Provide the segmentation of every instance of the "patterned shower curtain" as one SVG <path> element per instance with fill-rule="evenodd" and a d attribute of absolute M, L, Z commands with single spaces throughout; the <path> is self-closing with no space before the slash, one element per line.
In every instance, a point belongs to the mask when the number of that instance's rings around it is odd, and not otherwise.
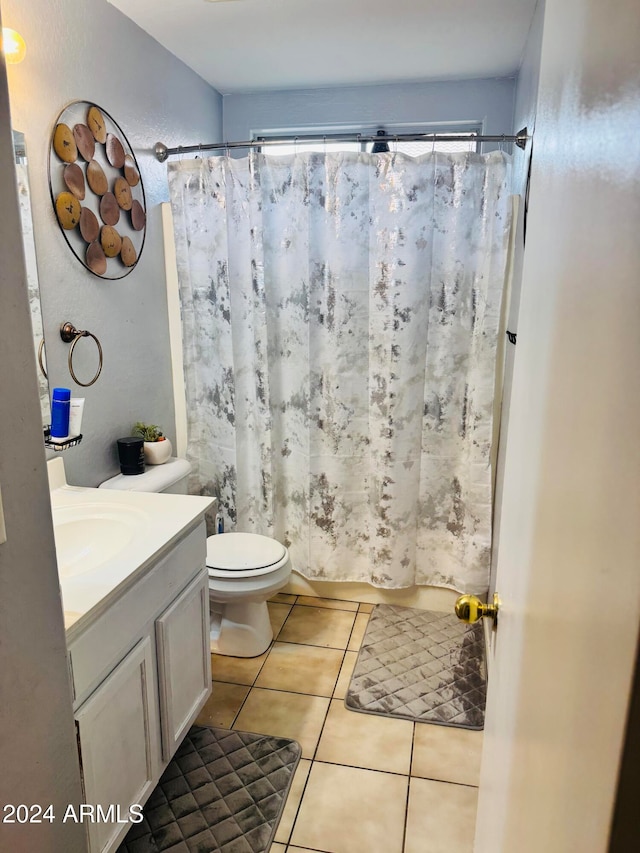
<path fill-rule="evenodd" d="M 386 589 L 428 584 L 481 593 L 488 588 L 491 536 L 491 444 L 496 344 L 505 274 L 509 224 L 508 157 L 499 151 L 487 155 L 434 153 L 415 158 L 397 154 L 302 154 L 280 157 L 252 153 L 242 160 L 225 157 L 172 163 L 169 172 L 181 297 L 188 418 L 188 456 L 196 472 L 194 490 L 219 496 L 227 528 L 272 535 L 289 547 L 296 570 L 310 579 L 364 581 Z"/>

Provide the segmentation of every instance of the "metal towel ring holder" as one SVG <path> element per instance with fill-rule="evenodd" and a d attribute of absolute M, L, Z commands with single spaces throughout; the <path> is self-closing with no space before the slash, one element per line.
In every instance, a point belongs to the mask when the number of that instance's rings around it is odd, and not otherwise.
<path fill-rule="evenodd" d="M 37 358 L 40 369 L 45 379 L 48 380 L 48 376 L 44 364 L 44 336 L 40 341 L 38 349 Z"/>
<path fill-rule="evenodd" d="M 100 375 L 103 365 L 103 351 L 99 340 L 94 334 L 88 331 L 76 329 L 71 322 L 64 322 L 60 328 L 60 337 L 66 343 L 71 343 L 68 358 L 68 365 L 71 376 L 76 383 L 83 387 L 88 387 L 94 384 Z M 95 342 L 98 348 L 99 362 L 98 368 L 96 374 L 90 381 L 86 383 L 79 380 L 75 374 L 73 367 L 73 355 L 75 347 L 78 342 L 83 337 L 91 337 Z"/>

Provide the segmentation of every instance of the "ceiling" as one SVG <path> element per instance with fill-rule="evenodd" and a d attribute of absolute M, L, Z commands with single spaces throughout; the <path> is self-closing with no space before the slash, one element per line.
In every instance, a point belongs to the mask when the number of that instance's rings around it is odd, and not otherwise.
<path fill-rule="evenodd" d="M 509 76 L 518 70 L 536 0 L 216 0 L 108 0 L 219 91 L 226 94 L 273 89 L 309 88 L 414 81 Z"/>

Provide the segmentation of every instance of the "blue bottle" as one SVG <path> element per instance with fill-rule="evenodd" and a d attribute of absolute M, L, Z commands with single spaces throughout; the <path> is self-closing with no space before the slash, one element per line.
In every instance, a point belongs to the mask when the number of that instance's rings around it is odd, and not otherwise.
<path fill-rule="evenodd" d="M 66 388 L 54 388 L 52 393 L 50 437 L 54 441 L 62 441 L 68 437 L 69 429 L 70 401 L 71 391 Z"/>

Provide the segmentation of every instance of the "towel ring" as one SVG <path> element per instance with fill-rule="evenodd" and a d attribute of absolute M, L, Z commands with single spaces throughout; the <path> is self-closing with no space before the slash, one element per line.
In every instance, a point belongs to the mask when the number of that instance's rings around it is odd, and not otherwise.
<path fill-rule="evenodd" d="M 103 351 L 99 340 L 94 334 L 88 331 L 76 329 L 72 323 L 68 322 L 61 324 L 60 337 L 66 343 L 71 343 L 68 358 L 68 365 L 71 376 L 76 383 L 83 387 L 88 387 L 94 384 L 100 375 L 103 365 Z M 98 347 L 99 363 L 96 374 L 90 381 L 85 383 L 79 380 L 76 375 L 73 368 L 73 355 L 75 347 L 78 342 L 82 337 L 92 337 Z"/>
<path fill-rule="evenodd" d="M 48 377 L 47 372 L 44 365 L 44 345 L 45 341 L 43 336 L 40 341 L 38 348 L 37 358 L 40 369 L 45 379 L 48 381 Z"/>

